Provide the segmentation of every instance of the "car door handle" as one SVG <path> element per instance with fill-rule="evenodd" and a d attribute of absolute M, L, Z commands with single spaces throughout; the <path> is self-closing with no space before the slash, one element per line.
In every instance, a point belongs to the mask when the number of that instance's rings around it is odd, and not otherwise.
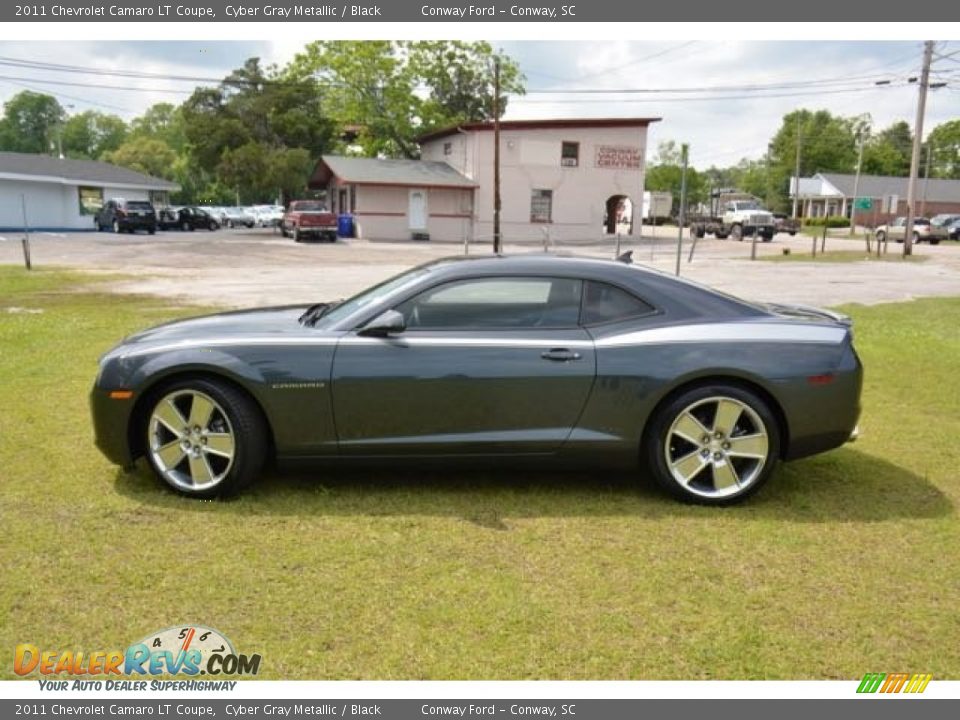
<path fill-rule="evenodd" d="M 554 348 L 540 354 L 542 358 L 553 361 L 564 362 L 574 360 L 579 360 L 581 357 L 580 353 L 564 348 Z"/>

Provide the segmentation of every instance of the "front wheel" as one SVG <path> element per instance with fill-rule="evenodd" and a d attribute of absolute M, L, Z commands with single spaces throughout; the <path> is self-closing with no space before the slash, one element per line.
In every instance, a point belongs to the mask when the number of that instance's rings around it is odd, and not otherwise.
<path fill-rule="evenodd" d="M 776 420 L 766 402 L 753 392 L 733 385 L 712 384 L 683 392 L 661 408 L 652 420 L 643 448 L 647 466 L 657 484 L 679 499 L 700 504 L 723 505 L 739 502 L 758 490 L 774 471 L 780 452 L 779 429 Z"/>
<path fill-rule="evenodd" d="M 249 485 L 261 471 L 267 454 L 266 426 L 258 407 L 242 392 L 224 383 L 199 379 L 181 381 L 166 387 L 149 406 L 149 416 L 146 425 L 146 454 L 155 473 L 174 490 L 191 497 L 206 498 L 234 494 Z"/>

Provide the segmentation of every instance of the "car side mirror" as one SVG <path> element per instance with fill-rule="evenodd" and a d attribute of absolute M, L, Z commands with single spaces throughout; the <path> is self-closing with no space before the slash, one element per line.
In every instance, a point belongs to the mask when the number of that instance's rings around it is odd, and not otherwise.
<path fill-rule="evenodd" d="M 358 335 L 370 337 L 387 337 L 393 334 L 397 334 L 402 333 L 406 328 L 405 321 L 402 314 L 394 310 L 387 310 L 380 315 L 374 318 L 358 331 Z"/>

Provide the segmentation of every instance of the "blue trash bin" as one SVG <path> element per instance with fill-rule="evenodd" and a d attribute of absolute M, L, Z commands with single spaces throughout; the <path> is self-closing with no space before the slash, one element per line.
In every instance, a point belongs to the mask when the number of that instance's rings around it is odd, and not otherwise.
<path fill-rule="evenodd" d="M 338 216 L 338 236 L 344 238 L 352 238 L 354 235 L 354 218 L 352 214 L 345 213 Z"/>

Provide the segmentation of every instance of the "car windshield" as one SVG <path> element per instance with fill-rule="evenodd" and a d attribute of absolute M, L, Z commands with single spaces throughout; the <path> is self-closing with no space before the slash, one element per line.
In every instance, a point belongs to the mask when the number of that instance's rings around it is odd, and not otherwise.
<path fill-rule="evenodd" d="M 318 319 L 317 326 L 329 327 L 362 308 L 379 304 L 388 296 L 396 290 L 412 282 L 431 271 L 426 267 L 419 267 L 389 279 L 337 304 Z"/>
<path fill-rule="evenodd" d="M 761 209 L 760 204 L 755 201 L 743 201 L 735 203 L 736 209 L 741 210 L 756 210 Z"/>
<path fill-rule="evenodd" d="M 325 204 L 319 201 L 299 201 L 292 205 L 291 209 L 303 211 L 326 211 L 326 207 Z"/>

